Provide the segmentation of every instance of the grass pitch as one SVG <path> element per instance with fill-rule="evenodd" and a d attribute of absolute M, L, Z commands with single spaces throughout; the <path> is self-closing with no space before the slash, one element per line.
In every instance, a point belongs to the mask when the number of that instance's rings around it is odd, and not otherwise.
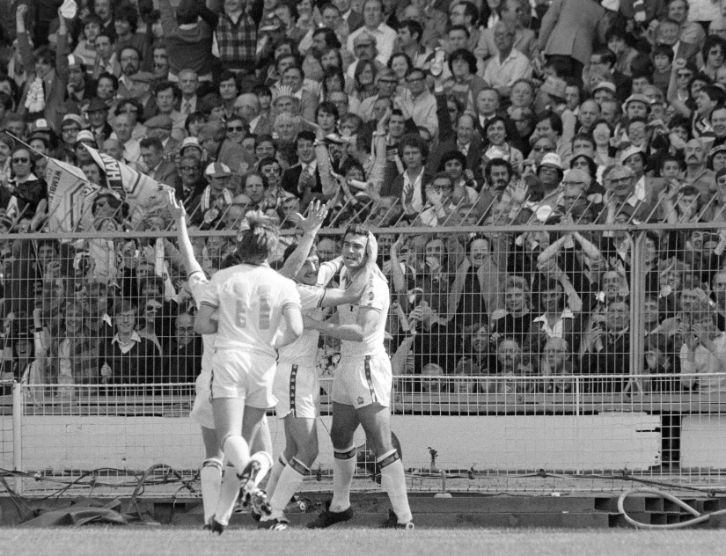
<path fill-rule="evenodd" d="M 212 555 L 237 554 L 286 556 L 295 554 L 321 556 L 352 556 L 357 554 L 426 555 L 449 556 L 470 555 L 578 555 L 635 555 L 639 556 L 673 554 L 712 555 L 721 553 L 726 542 L 726 532 L 711 530 L 655 531 L 632 531 L 619 529 L 590 531 L 528 529 L 484 529 L 472 530 L 432 529 L 409 531 L 384 531 L 372 529 L 331 529 L 323 531 L 292 529 L 282 532 L 233 529 L 218 537 L 206 531 L 171 527 L 151 528 L 129 526 L 40 529 L 8 528 L 0 529 L 0 554 L 40 556 L 46 554 L 109 556 L 117 554 L 142 555 Z"/>

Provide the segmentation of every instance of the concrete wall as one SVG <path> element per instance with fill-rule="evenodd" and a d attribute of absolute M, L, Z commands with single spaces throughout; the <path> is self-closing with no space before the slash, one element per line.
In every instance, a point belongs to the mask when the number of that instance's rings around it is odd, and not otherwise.
<path fill-rule="evenodd" d="M 570 416 L 393 416 L 393 429 L 401 442 L 406 467 L 428 468 L 430 463 L 429 446 L 438 452 L 437 465 L 440 469 L 467 469 L 473 466 L 478 470 L 537 470 L 646 469 L 660 462 L 660 417 L 641 413 L 615 413 L 598 415 Z M 154 464 L 164 463 L 176 468 L 196 468 L 203 457 L 203 449 L 197 425 L 188 418 L 68 416 L 24 416 L 22 427 L 22 470 L 117 468 L 144 469 Z M 0 466 L 12 469 L 12 417 L 3 415 L 0 419 Z M 332 460 L 332 447 L 328 436 L 330 417 L 318 420 L 320 445 L 319 466 L 330 468 Z M 270 427 L 276 454 L 281 450 L 285 438 L 279 420 L 270 418 Z M 355 443 L 360 446 L 366 441 L 360 428 Z M 726 423 L 721 423 L 721 431 L 726 430 Z"/>

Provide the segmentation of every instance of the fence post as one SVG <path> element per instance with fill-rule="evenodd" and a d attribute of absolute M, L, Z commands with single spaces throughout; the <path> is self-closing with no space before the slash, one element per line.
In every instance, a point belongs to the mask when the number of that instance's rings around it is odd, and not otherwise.
<path fill-rule="evenodd" d="M 645 232 L 635 232 L 632 243 L 630 283 L 630 344 L 629 357 L 630 379 L 625 391 L 629 390 L 631 395 L 638 393 L 642 395 L 643 389 L 640 377 L 640 371 L 643 361 L 643 350 L 644 338 L 642 304 L 645 289 L 644 254 Z"/>
<path fill-rule="evenodd" d="M 23 406 L 23 385 L 14 381 L 12 390 L 13 414 L 12 424 L 13 428 L 13 471 L 22 471 L 22 428 Z M 23 478 L 17 474 L 15 482 L 15 492 L 22 495 L 23 487 Z"/>

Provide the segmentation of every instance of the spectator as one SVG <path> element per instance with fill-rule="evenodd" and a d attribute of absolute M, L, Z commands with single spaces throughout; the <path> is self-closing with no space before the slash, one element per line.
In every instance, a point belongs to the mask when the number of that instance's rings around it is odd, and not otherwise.
<path fill-rule="evenodd" d="M 175 383 L 188 383 L 193 382 L 197 375 L 201 364 L 202 350 L 202 337 L 194 332 L 194 316 L 188 313 L 180 313 L 175 320 L 175 330 L 174 337 L 170 339 L 164 351 L 165 355 L 165 365 L 168 381 Z"/>
<path fill-rule="evenodd" d="M 381 0 L 366 0 L 363 4 L 363 26 L 350 34 L 347 41 L 347 47 L 350 52 L 354 52 L 355 41 L 358 36 L 365 34 L 375 37 L 378 54 L 376 58 L 380 63 L 385 65 L 393 52 L 395 41 L 397 37 L 396 32 L 383 22 L 382 13 L 382 4 Z"/>
<path fill-rule="evenodd" d="M 161 380 L 157 362 L 157 349 L 152 342 L 140 337 L 136 329 L 137 321 L 137 307 L 131 301 L 122 301 L 114 307 L 114 315 L 113 319 L 115 330 L 113 337 L 103 340 L 100 344 L 98 366 L 102 384 L 142 384 L 155 382 Z"/>

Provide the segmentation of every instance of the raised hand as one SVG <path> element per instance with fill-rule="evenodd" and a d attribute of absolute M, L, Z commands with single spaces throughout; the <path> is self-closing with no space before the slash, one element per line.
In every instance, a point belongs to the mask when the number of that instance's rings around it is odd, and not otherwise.
<path fill-rule="evenodd" d="M 322 225 L 327 215 L 329 207 L 327 203 L 316 200 L 309 205 L 308 214 L 306 217 L 299 213 L 294 214 L 293 220 L 300 229 L 306 234 L 315 235 Z"/>
<path fill-rule="evenodd" d="M 519 205 L 523 204 L 526 200 L 528 196 L 528 187 L 524 180 L 519 180 L 514 183 L 512 189 L 511 196 L 512 202 L 513 202 Z"/>
<path fill-rule="evenodd" d="M 175 197 L 175 193 L 170 190 L 167 193 L 166 199 L 167 209 L 176 222 L 185 219 L 186 215 L 186 211 L 184 205 Z"/>

